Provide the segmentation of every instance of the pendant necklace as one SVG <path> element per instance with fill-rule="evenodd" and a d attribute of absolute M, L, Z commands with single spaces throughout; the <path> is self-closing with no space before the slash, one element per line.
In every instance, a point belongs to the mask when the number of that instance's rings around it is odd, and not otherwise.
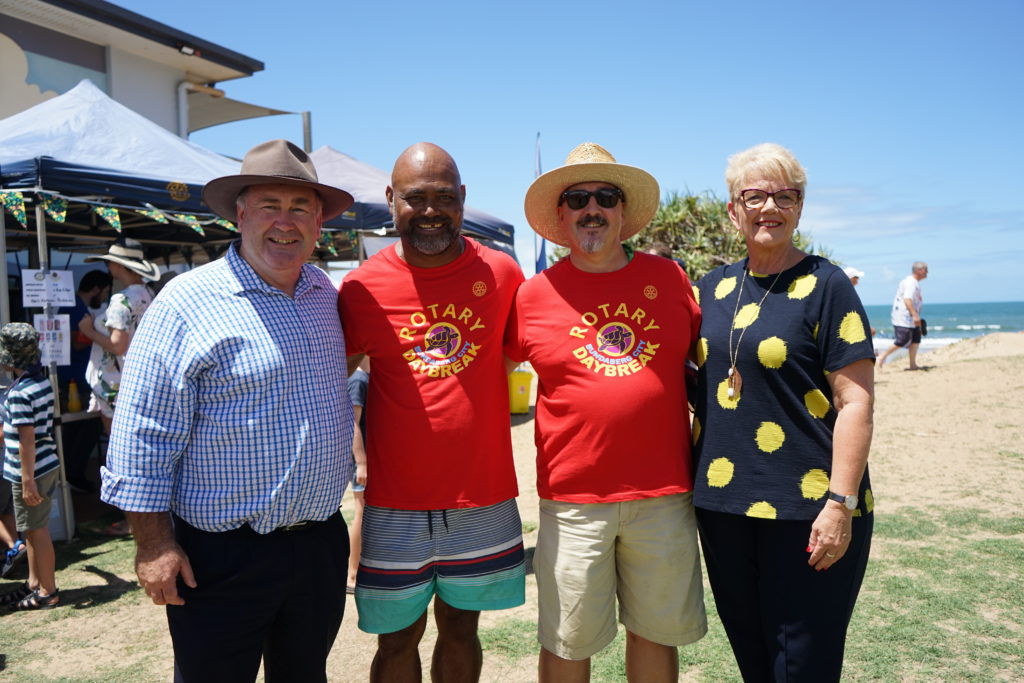
<path fill-rule="evenodd" d="M 733 335 L 740 306 L 740 301 L 749 267 L 745 267 L 739 288 L 729 333 L 729 344 L 728 348 L 730 365 L 727 377 L 727 398 L 738 400 L 742 387 L 742 378 L 738 370 L 737 365 L 739 350 L 744 335 L 749 325 L 745 326 L 741 332 L 733 349 Z M 767 289 L 758 304 L 758 310 L 762 306 L 772 289 L 778 281 L 783 271 L 780 271 Z"/>

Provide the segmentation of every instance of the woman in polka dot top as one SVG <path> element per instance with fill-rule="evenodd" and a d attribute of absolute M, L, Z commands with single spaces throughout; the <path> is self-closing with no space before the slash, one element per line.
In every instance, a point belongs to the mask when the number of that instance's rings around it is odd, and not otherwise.
<path fill-rule="evenodd" d="M 699 392 L 693 428 L 695 467 L 694 499 L 709 578 L 717 606 L 745 681 L 839 681 L 846 633 L 866 566 L 873 524 L 873 503 L 867 467 L 872 430 L 874 356 L 865 313 L 848 277 L 828 260 L 799 251 L 793 240 L 803 206 L 806 172 L 786 148 L 764 143 L 730 157 L 726 174 L 730 219 L 745 241 L 749 257 L 710 272 L 694 286 L 704 316 L 698 348 Z"/>

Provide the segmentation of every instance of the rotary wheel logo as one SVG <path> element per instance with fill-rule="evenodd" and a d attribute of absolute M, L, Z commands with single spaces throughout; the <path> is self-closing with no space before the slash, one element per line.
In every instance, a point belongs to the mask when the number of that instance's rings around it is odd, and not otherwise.
<path fill-rule="evenodd" d="M 643 292 L 644 296 L 650 300 L 656 299 L 658 295 L 658 291 L 656 287 L 652 285 L 649 285 L 644 288 Z"/>
<path fill-rule="evenodd" d="M 434 325 L 429 328 L 425 336 L 425 352 L 432 357 L 441 360 L 449 358 L 461 347 L 461 334 L 458 328 L 448 323 L 442 322 Z"/>
<path fill-rule="evenodd" d="M 179 202 L 187 200 L 190 195 L 187 184 L 179 182 L 169 182 L 166 187 L 172 199 Z"/>
<path fill-rule="evenodd" d="M 475 296 L 480 297 L 487 293 L 487 285 L 482 281 L 478 281 L 473 284 L 472 288 L 472 292 Z"/>
<path fill-rule="evenodd" d="M 621 323 L 610 323 L 601 328 L 597 335 L 598 351 L 610 357 L 619 357 L 627 355 L 633 348 L 635 340 L 634 332 L 626 325 Z"/>

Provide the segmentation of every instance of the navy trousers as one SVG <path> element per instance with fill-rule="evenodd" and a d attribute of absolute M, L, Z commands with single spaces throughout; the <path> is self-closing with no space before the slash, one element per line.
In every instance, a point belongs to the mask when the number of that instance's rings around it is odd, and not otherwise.
<path fill-rule="evenodd" d="M 298 530 L 278 530 L 262 536 L 246 526 L 228 532 L 212 533 L 200 530 L 175 517 L 175 536 L 190 560 L 198 586 L 191 590 L 179 580 L 177 588 L 187 604 L 167 607 L 167 616 L 174 649 L 176 683 L 225 682 L 250 683 L 256 679 L 262 657 L 266 682 L 326 682 L 326 660 L 339 629 L 344 612 L 349 546 L 347 527 L 338 512 L 328 519 Z"/>
<path fill-rule="evenodd" d="M 845 555 L 827 570 L 815 571 L 808 563 L 807 545 L 813 520 L 767 520 L 697 509 L 696 513 L 707 572 L 717 608 L 745 683 L 770 683 L 793 682 L 825 683 L 840 680 L 846 634 L 866 568 L 873 527 L 873 515 L 852 518 L 852 541 Z"/>

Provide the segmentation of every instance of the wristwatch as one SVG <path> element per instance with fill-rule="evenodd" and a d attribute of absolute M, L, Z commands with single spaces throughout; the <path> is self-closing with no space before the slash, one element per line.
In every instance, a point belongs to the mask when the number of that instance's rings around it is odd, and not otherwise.
<path fill-rule="evenodd" d="M 829 490 L 828 495 L 829 499 L 842 504 L 849 510 L 855 510 L 858 506 L 859 499 L 857 495 L 841 495 Z"/>

